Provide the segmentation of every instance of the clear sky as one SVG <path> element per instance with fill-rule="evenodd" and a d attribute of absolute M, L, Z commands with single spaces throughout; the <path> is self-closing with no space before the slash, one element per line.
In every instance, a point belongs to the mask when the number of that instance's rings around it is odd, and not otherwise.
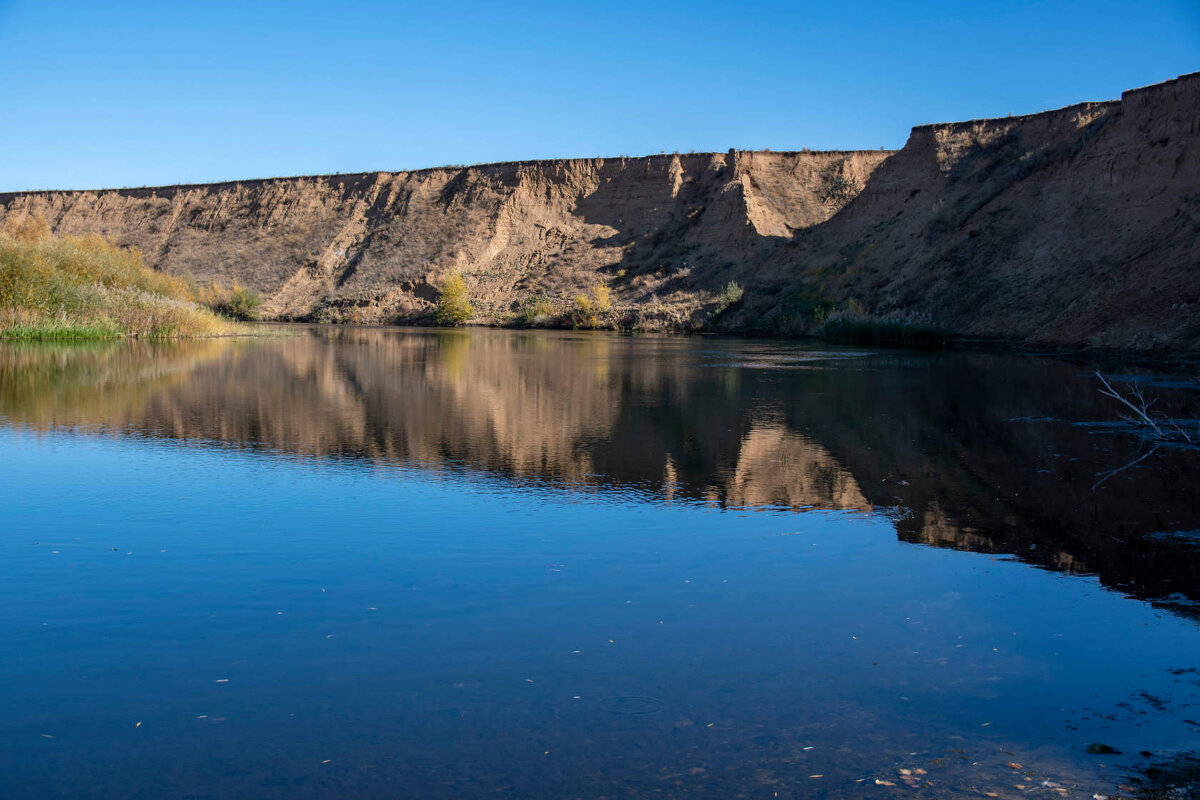
<path fill-rule="evenodd" d="M 0 0 L 0 191 L 152 185 L 286 175 L 383 170 L 519 159 L 746 149 L 900 148 L 913 124 L 1027 113 L 1081 101 L 1118 98 L 1121 91 L 1200 69 L 1200 0 L 987 2 L 675 2 L 542 3 L 508 2 L 233 2 Z"/>

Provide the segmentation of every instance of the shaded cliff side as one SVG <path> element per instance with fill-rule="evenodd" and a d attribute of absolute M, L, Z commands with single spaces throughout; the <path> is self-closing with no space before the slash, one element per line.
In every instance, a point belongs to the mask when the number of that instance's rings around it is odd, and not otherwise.
<path fill-rule="evenodd" d="M 143 251 L 149 264 L 205 282 L 237 280 L 266 294 L 269 317 L 357 322 L 428 322 L 440 283 L 453 271 L 464 274 L 480 323 L 503 324 L 534 303 L 562 319 L 574 295 L 607 281 L 616 304 L 610 322 L 631 327 L 792 334 L 808 332 L 829 310 L 849 308 L 922 315 L 961 334 L 1063 345 L 1194 352 L 1200 348 L 1200 73 L 1124 94 L 1120 101 L 1085 104 L 1023 117 L 917 127 L 900 152 L 742 152 L 532 162 L 121 190 L 0 194 L 0 217 L 43 215 L 57 233 L 97 232 Z M 742 303 L 718 315 L 717 292 L 731 280 L 746 289 Z"/>
<path fill-rule="evenodd" d="M 1200 348 L 1200 73 L 1124 94 L 1120 102 L 1088 103 L 1030 116 L 914 128 L 907 145 L 877 171 L 860 196 L 827 223 L 796 236 L 776 259 L 773 274 L 763 279 L 784 294 L 800 277 L 839 302 L 853 297 L 879 311 L 900 310 L 923 313 L 961 333 L 1060 344 L 1152 350 Z M 787 303 L 755 304 L 749 313 L 775 312 Z"/>

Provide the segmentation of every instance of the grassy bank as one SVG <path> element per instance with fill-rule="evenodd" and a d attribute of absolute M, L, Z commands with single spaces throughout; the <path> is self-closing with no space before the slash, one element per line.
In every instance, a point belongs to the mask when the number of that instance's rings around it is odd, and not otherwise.
<path fill-rule="evenodd" d="M 0 231 L 0 339 L 110 339 L 128 336 L 156 338 L 194 338 L 239 333 L 239 326 L 199 303 L 198 291 L 186 280 L 145 267 L 138 251 L 115 247 L 99 236 L 67 237 L 52 236 L 44 222 L 29 218 Z"/>

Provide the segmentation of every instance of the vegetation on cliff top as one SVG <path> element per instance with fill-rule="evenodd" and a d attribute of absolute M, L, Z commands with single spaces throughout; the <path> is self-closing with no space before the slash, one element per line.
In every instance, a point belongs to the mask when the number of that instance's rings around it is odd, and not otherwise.
<path fill-rule="evenodd" d="M 196 289 L 184 279 L 146 268 L 138 251 L 115 247 L 97 234 L 78 237 L 52 236 L 44 219 L 28 217 L 7 224 L 0 232 L 0 339 L 106 339 L 127 336 L 158 338 L 190 338 L 238 333 L 238 326 L 199 304 Z"/>

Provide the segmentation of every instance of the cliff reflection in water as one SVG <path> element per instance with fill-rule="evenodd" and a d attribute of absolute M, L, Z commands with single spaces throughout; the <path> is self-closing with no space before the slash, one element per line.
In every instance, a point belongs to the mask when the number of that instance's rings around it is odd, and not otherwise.
<path fill-rule="evenodd" d="M 269 453 L 434 470 L 477 470 L 521 484 L 553 485 L 572 491 L 614 491 L 643 501 L 702 502 L 716 506 L 879 511 L 890 514 L 901 539 L 934 546 L 1006 554 L 1058 571 L 1097 573 L 1104 584 L 1192 615 L 1200 594 L 1200 498 L 1195 491 L 1200 460 L 1193 451 L 1163 451 L 1092 490 L 1099 474 L 1136 458 L 1138 443 L 1127 437 L 1073 424 L 1114 415 L 1083 369 L 1061 362 L 965 353 L 903 355 L 810 351 L 794 344 L 489 330 L 427 331 L 299 328 L 299 335 L 277 338 L 154 344 L 0 345 L 0 414 L 13 426 L 43 431 L 69 429 L 215 444 Z"/>

